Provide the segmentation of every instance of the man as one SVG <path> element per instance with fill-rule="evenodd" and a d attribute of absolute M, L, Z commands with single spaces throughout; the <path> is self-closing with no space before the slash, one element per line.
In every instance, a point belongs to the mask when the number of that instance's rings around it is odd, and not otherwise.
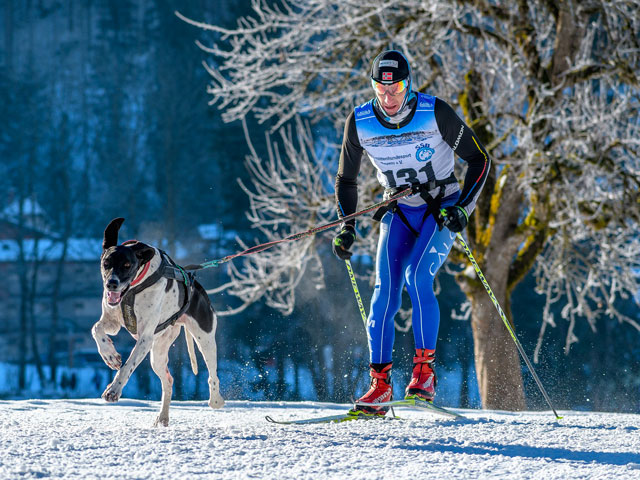
<path fill-rule="evenodd" d="M 405 283 L 413 306 L 412 323 L 416 350 L 412 378 L 405 391 L 405 397 L 433 401 L 437 377 L 433 367 L 440 316 L 439 307 L 433 291 L 433 283 L 436 273 L 447 257 L 457 233 L 464 229 L 488 174 L 491 163 L 487 153 L 473 132 L 444 101 L 433 96 L 412 91 L 411 71 L 407 59 L 400 51 L 388 50 L 375 57 L 371 70 L 371 81 L 375 97 L 357 108 L 347 117 L 336 183 L 336 197 L 339 215 L 349 215 L 357 210 L 357 179 L 363 153 L 367 154 L 377 171 L 377 177 L 387 197 L 411 186 L 415 193 L 397 200 L 373 217 L 381 220 L 376 262 L 376 281 L 366 328 L 369 340 L 371 387 L 357 402 L 368 404 L 355 407 L 361 414 L 384 415 L 389 407 L 376 407 L 377 403 L 391 400 L 393 396 L 390 378 L 394 337 L 394 317 L 401 304 L 402 289 Z M 341 260 L 351 258 L 350 248 L 356 239 L 355 222 L 351 220 L 343 224 L 340 233 L 334 238 L 333 251 Z M 468 164 L 462 192 L 454 174 L 454 152 Z"/>

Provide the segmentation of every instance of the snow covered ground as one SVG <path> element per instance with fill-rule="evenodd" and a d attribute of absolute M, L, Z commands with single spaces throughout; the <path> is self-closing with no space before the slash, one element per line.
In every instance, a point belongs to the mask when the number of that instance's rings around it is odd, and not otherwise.
<path fill-rule="evenodd" d="M 99 399 L 41 400 L 0 401 L 0 478 L 135 479 L 219 478 L 224 479 L 405 479 L 420 478 L 443 479 L 503 478 L 564 479 L 640 479 L 640 415 L 572 412 L 559 412 L 566 417 L 557 423 L 551 412 L 512 413 L 491 411 L 457 410 L 468 417 L 462 420 L 451 420 L 420 411 L 395 409 L 402 421 L 355 421 L 338 424 L 303 425 L 274 425 L 264 420 L 265 415 L 285 419 L 342 413 L 349 406 L 308 402 L 288 403 L 229 401 L 222 410 L 210 410 L 204 402 L 173 402 L 171 409 L 170 427 L 152 428 L 159 406 L 157 402 L 124 399 L 117 404 L 107 404 Z"/>

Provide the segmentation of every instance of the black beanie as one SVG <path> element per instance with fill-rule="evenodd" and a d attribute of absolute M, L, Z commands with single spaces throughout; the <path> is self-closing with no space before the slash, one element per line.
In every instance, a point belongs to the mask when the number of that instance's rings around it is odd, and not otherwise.
<path fill-rule="evenodd" d="M 371 72 L 371 78 L 379 83 L 390 84 L 397 82 L 409 77 L 410 73 L 410 68 L 408 62 L 401 52 L 394 50 L 387 50 L 378 55 L 373 62 Z"/>

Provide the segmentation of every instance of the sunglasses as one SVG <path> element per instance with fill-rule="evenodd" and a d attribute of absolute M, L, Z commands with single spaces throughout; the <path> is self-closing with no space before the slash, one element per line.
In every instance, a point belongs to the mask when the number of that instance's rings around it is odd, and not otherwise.
<path fill-rule="evenodd" d="M 371 79 L 372 86 L 376 93 L 380 95 L 384 95 L 385 93 L 391 95 L 395 95 L 399 94 L 403 92 L 408 88 L 409 84 L 409 78 L 390 84 L 384 84 L 380 83 L 373 79 Z"/>

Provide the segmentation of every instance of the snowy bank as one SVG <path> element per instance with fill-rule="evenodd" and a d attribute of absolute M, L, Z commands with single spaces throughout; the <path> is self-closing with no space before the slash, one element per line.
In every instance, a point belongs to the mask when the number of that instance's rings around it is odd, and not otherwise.
<path fill-rule="evenodd" d="M 264 420 L 265 414 L 280 419 L 303 418 L 344 412 L 349 406 L 314 402 L 288 403 L 231 401 L 221 410 L 208 409 L 205 402 L 172 402 L 169 428 L 152 428 L 159 406 L 158 402 L 125 399 L 117 404 L 106 404 L 101 399 L 0 401 L 0 478 L 137 479 L 211 478 L 238 479 L 360 479 L 425 478 L 448 479 L 493 478 L 573 479 L 580 478 L 617 479 L 640 478 L 640 415 L 604 413 L 560 412 L 566 417 L 557 423 L 550 412 L 517 413 L 473 410 L 456 410 L 468 418 L 461 420 L 451 420 L 420 411 L 395 409 L 402 421 L 355 421 L 338 424 L 304 425 L 273 425 Z"/>

